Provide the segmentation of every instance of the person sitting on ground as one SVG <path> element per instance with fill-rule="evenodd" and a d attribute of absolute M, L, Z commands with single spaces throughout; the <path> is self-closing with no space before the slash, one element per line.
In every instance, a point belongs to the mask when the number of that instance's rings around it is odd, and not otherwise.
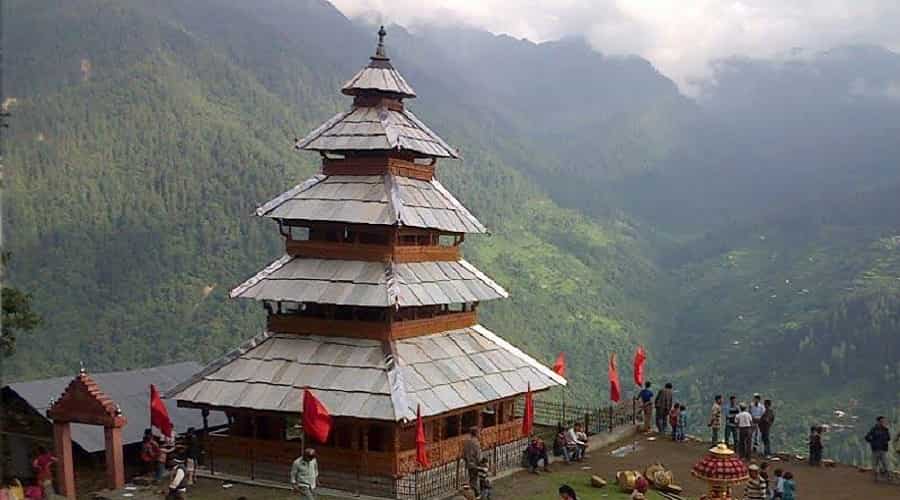
<path fill-rule="evenodd" d="M 744 500 L 766 500 L 766 492 L 765 487 L 760 477 L 760 467 L 755 464 L 751 464 L 748 468 L 750 478 L 745 487 L 744 496 Z"/>
<path fill-rule="evenodd" d="M 586 455 L 586 450 L 588 443 L 588 437 L 582 426 L 579 423 L 576 427 L 576 438 L 580 441 L 584 443 L 584 445 L 580 452 L 581 457 L 584 458 Z"/>
<path fill-rule="evenodd" d="M 782 500 L 796 500 L 795 494 L 796 486 L 794 481 L 794 477 L 792 473 L 788 471 L 784 473 L 783 478 L 783 485 Z"/>
<path fill-rule="evenodd" d="M 823 444 L 821 432 L 821 428 L 818 426 L 813 426 L 810 428 L 809 443 L 809 465 L 814 466 L 819 466 L 822 460 Z"/>
<path fill-rule="evenodd" d="M 487 458 L 482 458 L 478 471 L 478 476 L 480 496 L 479 500 L 490 500 L 492 495 L 492 483 L 488 476 L 489 476 L 489 464 Z"/>
<path fill-rule="evenodd" d="M 553 454 L 558 457 L 565 456 L 566 431 L 560 424 L 558 427 L 558 431 L 554 440 L 553 447 Z"/>
<path fill-rule="evenodd" d="M 175 456 L 172 460 L 173 467 L 171 473 L 171 479 L 169 483 L 166 497 L 166 500 L 185 500 L 187 489 L 187 473 L 185 467 L 185 459 L 181 456 Z"/>
<path fill-rule="evenodd" d="M 578 439 L 578 434 L 581 430 L 581 424 L 577 423 L 574 426 L 569 428 L 565 435 L 566 445 L 565 443 L 564 454 L 566 462 L 567 463 L 574 461 L 580 461 L 583 456 L 583 452 L 587 443 Z"/>
<path fill-rule="evenodd" d="M 645 500 L 647 492 L 648 492 L 650 483 L 644 476 L 638 476 L 635 482 L 634 488 L 631 496 L 631 500 Z"/>
<path fill-rule="evenodd" d="M 530 473 L 537 473 L 537 468 L 540 462 L 543 460 L 543 469 L 545 472 L 549 472 L 549 459 L 546 447 L 542 439 L 536 436 L 531 439 L 531 441 L 526 450 L 526 454 Z"/>
<path fill-rule="evenodd" d="M 678 427 L 678 423 L 681 406 L 680 403 L 675 403 L 672 407 L 669 412 L 669 424 L 672 429 L 672 440 L 675 441 L 677 440 Z"/>
<path fill-rule="evenodd" d="M 774 472 L 775 481 L 772 493 L 772 500 L 781 500 L 783 496 L 784 486 L 783 470 L 777 467 Z"/>
<path fill-rule="evenodd" d="M 560 500 L 577 500 L 577 494 L 571 486 L 564 484 L 559 487 L 558 492 Z"/>

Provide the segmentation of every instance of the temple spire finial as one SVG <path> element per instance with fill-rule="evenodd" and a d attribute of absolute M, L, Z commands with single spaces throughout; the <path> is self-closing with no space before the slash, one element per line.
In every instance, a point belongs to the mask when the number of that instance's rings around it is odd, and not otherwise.
<path fill-rule="evenodd" d="M 378 37 L 378 43 L 376 48 L 376 52 L 374 58 L 383 59 L 387 59 L 386 53 L 384 45 L 384 38 L 387 33 L 383 25 L 382 25 L 377 33 Z"/>

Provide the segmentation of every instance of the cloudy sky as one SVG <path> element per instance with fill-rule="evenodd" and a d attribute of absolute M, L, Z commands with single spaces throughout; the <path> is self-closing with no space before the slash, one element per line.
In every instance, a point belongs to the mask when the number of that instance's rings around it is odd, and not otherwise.
<path fill-rule="evenodd" d="M 409 27 L 424 23 L 461 23 L 535 41 L 546 41 L 573 34 L 583 34 L 596 49 L 608 54 L 638 54 L 652 61 L 661 71 L 674 79 L 684 88 L 687 81 L 707 74 L 707 64 L 710 60 L 735 55 L 762 57 L 778 56 L 796 48 L 820 50 L 843 44 L 873 43 L 900 51 L 900 0 L 332 0 L 334 4 L 348 16 L 379 16 L 383 22 L 394 22 Z"/>

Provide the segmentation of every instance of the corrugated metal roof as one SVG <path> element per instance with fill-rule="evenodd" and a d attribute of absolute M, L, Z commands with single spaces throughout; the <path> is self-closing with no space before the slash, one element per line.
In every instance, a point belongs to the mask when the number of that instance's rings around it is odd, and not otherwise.
<path fill-rule="evenodd" d="M 188 380 L 203 367 L 194 361 L 136 370 L 90 374 L 102 391 L 118 404 L 128 421 L 122 432 L 123 444 L 140 443 L 144 429 L 149 428 L 149 385 L 153 384 L 162 392 L 169 390 L 179 383 Z M 14 383 L 7 386 L 40 414 L 45 415 L 50 398 L 59 398 L 73 377 L 57 377 L 48 379 Z M 83 424 L 72 424 L 72 440 L 89 453 L 105 450 L 103 427 Z M 166 405 L 177 432 L 184 432 L 188 427 L 203 428 L 201 411 L 177 407 L 174 401 L 166 400 Z M 214 412 L 209 415 L 209 424 L 214 426 L 226 423 L 225 414 Z"/>
<path fill-rule="evenodd" d="M 257 215 L 280 219 L 341 222 L 380 225 L 392 225 L 434 229 L 463 233 L 482 233 L 487 230 L 465 207 L 436 180 L 427 181 L 391 175 L 375 176 L 331 176 L 317 175 L 260 206 L 256 211 Z"/>
<path fill-rule="evenodd" d="M 412 98 L 416 97 L 415 92 L 398 71 L 393 66 L 388 63 L 370 64 L 364 67 L 355 74 L 351 79 L 346 82 L 342 88 L 342 92 L 349 95 L 356 95 L 364 91 L 377 91 L 395 94 L 404 98 Z"/>
<path fill-rule="evenodd" d="M 349 111 L 345 111 L 337 114 L 295 144 L 296 149 L 320 151 L 407 150 L 431 157 L 446 158 L 459 158 L 458 151 L 447 143 L 429 128 L 410 111 L 406 109 L 399 110 L 391 109 L 385 106 L 355 106 Z"/>
<path fill-rule="evenodd" d="M 177 400 L 220 406 L 295 413 L 300 409 L 300 393 L 304 387 L 312 390 L 333 415 L 396 421 L 414 418 L 417 405 L 421 405 L 424 417 L 525 393 L 529 382 L 533 391 L 566 384 L 564 379 L 483 327 L 477 326 L 387 343 L 366 339 L 264 333 L 171 391 L 169 396 Z"/>
<path fill-rule="evenodd" d="M 499 285 L 465 261 L 404 263 L 357 261 L 292 257 L 285 255 L 231 291 L 231 298 L 321 303 L 344 305 L 383 307 L 398 305 L 402 307 L 487 301 L 507 297 L 508 293 Z"/>

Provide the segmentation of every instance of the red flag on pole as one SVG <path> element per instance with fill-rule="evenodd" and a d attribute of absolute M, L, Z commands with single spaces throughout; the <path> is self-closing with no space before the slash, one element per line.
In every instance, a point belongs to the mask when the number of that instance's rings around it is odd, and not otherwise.
<path fill-rule="evenodd" d="M 533 395 L 530 387 L 530 383 L 528 383 L 528 389 L 525 398 L 525 404 L 522 425 L 522 436 L 530 436 L 533 430 L 534 418 L 534 410 Z"/>
<path fill-rule="evenodd" d="M 636 385 L 643 386 L 645 381 L 644 374 L 644 364 L 646 360 L 646 355 L 643 346 L 638 346 L 634 359 L 633 371 L 634 381 Z"/>
<path fill-rule="evenodd" d="M 424 423 L 422 419 L 420 405 L 417 405 L 417 419 L 416 442 L 416 462 L 424 468 L 429 467 L 430 463 L 428 457 L 426 447 L 426 440 L 424 427 Z"/>
<path fill-rule="evenodd" d="M 557 357 L 552 369 L 556 373 L 563 378 L 565 376 L 566 364 L 564 352 L 560 352 Z"/>
<path fill-rule="evenodd" d="M 150 384 L 150 419 L 151 429 L 155 430 L 159 435 L 165 439 L 173 439 L 173 425 L 168 413 L 167 408 L 163 402 L 155 386 L 156 385 Z"/>
<path fill-rule="evenodd" d="M 619 378 L 617 370 L 616 357 L 616 353 L 611 353 L 609 360 L 608 375 L 610 386 L 610 399 L 614 402 L 619 402 L 621 398 L 621 394 Z"/>
<path fill-rule="evenodd" d="M 327 409 L 308 389 L 304 389 L 302 405 L 302 420 L 304 433 L 320 443 L 325 443 L 330 432 L 332 423 L 330 414 Z"/>

